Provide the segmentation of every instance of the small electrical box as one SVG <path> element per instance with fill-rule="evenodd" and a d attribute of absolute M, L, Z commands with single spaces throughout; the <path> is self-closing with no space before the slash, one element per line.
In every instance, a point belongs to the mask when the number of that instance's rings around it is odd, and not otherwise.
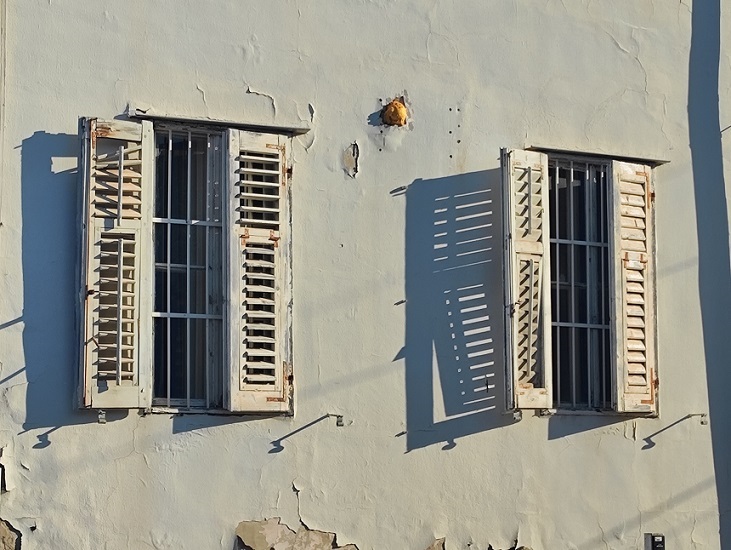
<path fill-rule="evenodd" d="M 654 533 L 649 535 L 650 543 L 649 550 L 666 550 L 665 540 L 665 536 L 662 534 L 658 534 Z"/>

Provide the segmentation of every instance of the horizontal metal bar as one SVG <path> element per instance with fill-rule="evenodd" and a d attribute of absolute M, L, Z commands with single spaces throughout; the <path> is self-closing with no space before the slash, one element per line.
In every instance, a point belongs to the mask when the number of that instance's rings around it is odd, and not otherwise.
<path fill-rule="evenodd" d="M 594 246 L 600 248 L 606 248 L 609 246 L 608 243 L 591 241 L 575 240 L 567 239 L 551 238 L 549 243 L 556 244 L 568 244 L 588 246 Z"/>
<path fill-rule="evenodd" d="M 223 315 L 206 314 L 188 313 L 164 312 L 153 312 L 151 316 L 160 318 L 183 319 L 202 319 L 221 320 L 223 319 Z"/>
<path fill-rule="evenodd" d="M 551 325 L 556 326 L 562 328 L 584 328 L 604 330 L 610 330 L 610 325 L 590 323 L 570 322 L 552 322 Z"/>
<path fill-rule="evenodd" d="M 164 224 L 187 225 L 203 226 L 216 227 L 221 227 L 223 226 L 222 222 L 215 222 L 200 220 L 192 220 L 190 221 L 183 219 L 157 218 L 153 218 L 153 223 Z"/>

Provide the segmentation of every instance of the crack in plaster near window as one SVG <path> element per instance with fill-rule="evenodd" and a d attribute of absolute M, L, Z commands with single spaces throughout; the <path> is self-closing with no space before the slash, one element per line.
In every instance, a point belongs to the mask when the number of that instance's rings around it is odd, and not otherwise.
<path fill-rule="evenodd" d="M 276 115 L 276 105 L 274 97 L 271 95 L 263 92 L 257 91 L 252 89 L 251 86 L 247 85 L 246 94 L 258 95 L 269 99 L 271 103 L 272 111 L 273 115 Z"/>

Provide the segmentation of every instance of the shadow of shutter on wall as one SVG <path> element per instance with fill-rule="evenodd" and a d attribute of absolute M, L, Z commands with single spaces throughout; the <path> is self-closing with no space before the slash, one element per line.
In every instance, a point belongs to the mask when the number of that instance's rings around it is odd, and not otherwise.
<path fill-rule="evenodd" d="M 230 319 L 232 366 L 230 381 L 229 410 L 249 412 L 282 412 L 290 409 L 289 367 L 287 360 L 289 345 L 288 285 L 289 277 L 289 231 L 288 190 L 286 183 L 285 138 L 281 136 L 233 130 L 229 134 L 231 196 L 229 217 L 232 230 L 230 261 L 231 312 Z"/>
<path fill-rule="evenodd" d="M 612 163 L 613 187 L 613 215 L 614 237 L 613 241 L 614 273 L 615 319 L 614 347 L 617 359 L 616 386 L 617 393 L 615 397 L 618 411 L 653 413 L 657 411 L 656 394 L 654 291 L 653 256 L 654 250 L 652 228 L 651 169 L 647 166 L 616 161 Z"/>
<path fill-rule="evenodd" d="M 501 157 L 504 185 L 504 219 L 506 238 L 505 279 L 506 293 L 507 377 L 510 387 L 508 394 L 508 408 L 552 408 L 552 390 L 549 244 L 548 197 L 548 176 L 547 155 L 538 152 L 518 150 L 503 150 Z"/>
<path fill-rule="evenodd" d="M 82 121 L 83 147 L 81 175 L 84 187 L 84 279 L 82 287 L 84 312 L 83 345 L 82 406 L 97 408 L 126 408 L 145 407 L 150 405 L 149 362 L 144 359 L 150 348 L 151 328 L 149 307 L 151 287 L 147 271 L 152 268 L 146 253 L 150 230 L 153 143 L 151 123 L 86 119 Z"/>

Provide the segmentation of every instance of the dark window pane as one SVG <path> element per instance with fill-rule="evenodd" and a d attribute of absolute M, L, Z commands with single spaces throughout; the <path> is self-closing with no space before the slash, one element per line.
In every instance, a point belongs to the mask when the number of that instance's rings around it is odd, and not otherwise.
<path fill-rule="evenodd" d="M 221 136 L 211 136 L 211 146 L 209 152 L 209 166 L 210 194 L 208 220 L 219 222 L 222 220 L 222 203 L 223 197 L 222 182 L 223 166 L 226 166 L 222 161 L 222 141 Z"/>
<path fill-rule="evenodd" d="M 590 398 L 593 407 L 603 407 L 605 390 L 602 377 L 604 367 L 602 363 L 601 346 L 601 340 L 602 330 L 591 329 L 589 332 L 589 369 L 592 380 L 591 379 L 592 394 Z"/>
<path fill-rule="evenodd" d="M 161 318 L 153 318 L 154 358 L 154 396 L 160 398 L 167 397 L 167 319 Z"/>
<path fill-rule="evenodd" d="M 562 406 L 572 406 L 572 386 L 571 363 L 570 328 L 561 328 L 558 335 L 558 346 L 560 358 L 559 367 L 560 371 L 559 384 L 561 400 L 560 402 Z"/>
<path fill-rule="evenodd" d="M 568 187 L 567 183 L 568 177 L 568 170 L 562 168 L 558 170 L 559 178 L 557 185 L 558 187 L 558 200 L 557 211 L 558 237 L 561 239 L 570 239 L 570 205 L 568 193 Z"/>
<path fill-rule="evenodd" d="M 167 312 L 167 272 L 165 268 L 162 269 L 158 268 L 155 271 L 154 310 L 156 312 Z"/>
<path fill-rule="evenodd" d="M 210 228 L 209 233 L 209 265 L 208 269 L 209 277 L 208 282 L 209 298 L 209 313 L 218 315 L 222 314 L 224 298 L 223 293 L 222 260 L 222 232 L 221 228 Z"/>
<path fill-rule="evenodd" d="M 206 227 L 194 225 L 190 227 L 190 265 L 201 266 L 201 267 L 205 266 L 206 254 Z"/>
<path fill-rule="evenodd" d="M 191 138 L 191 219 L 198 220 L 206 220 L 207 202 L 207 136 L 193 135 Z"/>
<path fill-rule="evenodd" d="M 586 240 L 586 206 L 585 202 L 586 194 L 586 173 L 582 170 L 578 170 L 574 167 L 572 187 L 572 198 L 573 202 L 571 206 L 573 210 L 573 240 Z"/>
<path fill-rule="evenodd" d="M 154 224 L 154 245 L 155 249 L 154 254 L 156 263 L 167 263 L 167 224 Z"/>
<path fill-rule="evenodd" d="M 601 257 L 600 259 L 601 248 L 596 246 L 591 246 L 587 248 L 588 258 L 588 272 L 589 289 L 587 294 L 589 302 L 588 307 L 590 315 L 588 321 L 593 324 L 601 323 Z"/>
<path fill-rule="evenodd" d="M 587 329 L 581 328 L 574 328 L 574 344 L 575 348 L 574 361 L 574 374 L 576 402 L 576 406 L 580 408 L 584 408 L 589 406 L 589 395 L 588 386 L 589 380 L 588 373 L 589 365 L 587 364 L 588 334 Z"/>
<path fill-rule="evenodd" d="M 168 132 L 158 132 L 156 135 L 156 177 L 155 190 L 154 217 L 167 217 L 168 207 Z"/>
<path fill-rule="evenodd" d="M 187 338 L 186 331 L 187 319 L 170 319 L 170 397 L 174 399 L 186 397 L 186 348 Z"/>
<path fill-rule="evenodd" d="M 574 245 L 574 255 L 573 259 L 574 277 L 574 310 L 573 321 L 577 323 L 587 323 L 587 307 L 586 248 L 582 245 Z"/>
<path fill-rule="evenodd" d="M 186 313 L 187 305 L 186 272 L 185 268 L 170 268 L 170 312 L 177 313 Z"/>
<path fill-rule="evenodd" d="M 591 202 L 590 208 L 589 231 L 588 239 L 594 242 L 600 242 L 602 237 L 601 230 L 601 198 L 600 175 L 601 168 L 598 168 L 593 172 L 592 181 L 590 182 L 591 190 L 589 194 Z"/>
<path fill-rule="evenodd" d="M 211 407 L 219 407 L 223 406 L 223 324 L 222 320 L 212 320 L 208 322 L 208 347 L 209 381 L 209 398 Z"/>
<path fill-rule="evenodd" d="M 187 226 L 182 224 L 171 224 L 170 227 L 171 236 L 170 249 L 170 263 L 177 264 L 187 264 L 187 253 L 186 249 L 187 245 Z"/>
<path fill-rule="evenodd" d="M 172 133 L 171 181 L 171 218 L 176 219 L 187 219 L 187 214 L 188 192 L 187 186 L 188 166 L 188 141 L 187 134 Z"/>
<path fill-rule="evenodd" d="M 206 282 L 205 278 L 206 270 L 203 268 L 191 268 L 190 273 L 191 280 L 190 283 L 190 313 L 206 313 Z"/>
<path fill-rule="evenodd" d="M 205 398 L 205 382 L 206 360 L 206 320 L 202 319 L 190 319 L 190 376 L 189 380 L 190 388 L 190 395 L 191 399 L 201 399 Z"/>

